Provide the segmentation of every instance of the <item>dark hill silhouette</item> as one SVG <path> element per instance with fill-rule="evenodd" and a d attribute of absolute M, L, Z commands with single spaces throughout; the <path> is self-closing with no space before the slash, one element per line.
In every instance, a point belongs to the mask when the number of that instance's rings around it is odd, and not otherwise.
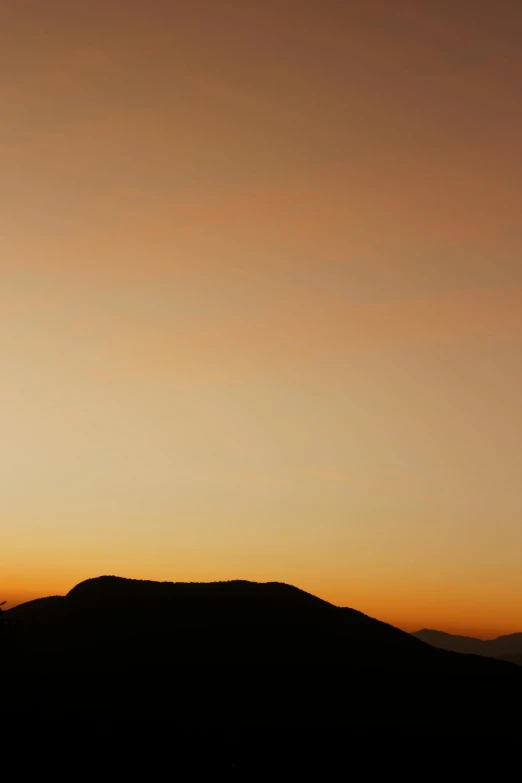
<path fill-rule="evenodd" d="M 240 630 L 242 639 L 247 634 L 256 644 L 250 652 L 257 659 L 279 663 L 286 659 L 338 661 L 357 660 L 360 665 L 403 670 L 419 669 L 457 671 L 465 665 L 460 657 L 434 654 L 432 649 L 406 633 L 352 609 L 340 608 L 294 587 L 280 583 L 261 584 L 245 581 L 209 583 L 160 583 L 105 576 L 83 582 L 76 586 L 64 597 L 52 597 L 23 604 L 11 610 L 8 616 L 19 626 L 19 639 L 25 639 L 42 654 L 46 651 L 92 647 L 95 640 L 110 640 L 114 645 L 132 639 L 134 645 L 155 640 L 167 646 L 172 634 L 190 629 L 194 641 L 202 634 L 226 631 L 226 637 L 213 652 L 214 660 L 234 655 L 233 640 Z M 176 654 L 177 658 L 206 656 L 205 648 L 195 645 L 185 633 L 183 640 L 177 639 Z M 489 666 L 477 658 L 465 661 L 466 669 L 486 670 Z M 276 630 L 279 644 L 272 646 L 270 637 Z"/>
<path fill-rule="evenodd" d="M 522 633 L 501 636 L 492 640 L 483 640 L 472 637 L 460 636 L 429 629 L 424 629 L 411 635 L 437 648 L 457 652 L 484 656 L 489 657 L 507 659 L 507 656 L 522 656 Z"/>
<path fill-rule="evenodd" d="M 287 584 L 238 581 L 214 583 L 161 583 L 102 577 L 78 584 L 67 595 L 29 602 L 6 612 L 13 631 L 2 668 L 11 673 L 5 688 L 4 711 L 22 718 L 107 719 L 161 719 L 184 725 L 295 726 L 334 726 L 343 731 L 459 735 L 517 735 L 521 732 L 522 670 L 511 663 L 436 649 L 411 635 L 349 608 L 340 608 Z"/>

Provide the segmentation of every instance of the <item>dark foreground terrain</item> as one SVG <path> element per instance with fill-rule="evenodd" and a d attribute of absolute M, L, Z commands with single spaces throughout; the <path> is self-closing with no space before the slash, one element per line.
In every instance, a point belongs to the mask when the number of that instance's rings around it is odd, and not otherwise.
<path fill-rule="evenodd" d="M 409 762 L 420 752 L 437 761 L 457 752 L 477 762 L 476 752 L 502 754 L 522 737 L 522 669 L 512 663 L 437 649 L 411 635 L 350 609 L 339 608 L 286 584 L 237 582 L 206 584 L 154 583 L 103 577 L 78 584 L 68 595 L 29 602 L 5 613 L 6 628 L 2 645 L 2 716 L 11 733 L 67 738 L 68 747 L 88 741 L 86 761 L 106 746 L 128 764 L 144 755 L 166 753 L 175 766 L 182 758 L 194 765 L 213 764 L 274 768 L 346 764 L 346 757 L 363 753 L 367 763 L 374 766 L 396 757 Z"/>

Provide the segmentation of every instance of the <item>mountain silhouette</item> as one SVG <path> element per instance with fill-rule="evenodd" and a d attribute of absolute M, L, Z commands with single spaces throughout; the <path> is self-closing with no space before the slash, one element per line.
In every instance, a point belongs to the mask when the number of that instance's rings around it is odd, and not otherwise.
<path fill-rule="evenodd" d="M 522 656 L 522 633 L 501 636 L 492 640 L 483 640 L 476 638 L 456 635 L 429 629 L 423 629 L 411 635 L 439 649 L 456 652 L 510 660 L 518 657 L 519 664 Z"/>
<path fill-rule="evenodd" d="M 28 602 L 5 612 L 12 630 L 9 643 L 2 652 L 4 671 L 11 673 L 4 687 L 2 708 L 11 716 L 34 720 L 161 720 L 184 726 L 195 725 L 257 727 L 328 726 L 340 731 L 436 736 L 518 736 L 521 731 L 522 670 L 510 662 L 443 650 L 353 609 L 340 608 L 287 584 L 238 581 L 212 583 L 161 583 L 106 576 L 82 582 L 65 595 Z"/>

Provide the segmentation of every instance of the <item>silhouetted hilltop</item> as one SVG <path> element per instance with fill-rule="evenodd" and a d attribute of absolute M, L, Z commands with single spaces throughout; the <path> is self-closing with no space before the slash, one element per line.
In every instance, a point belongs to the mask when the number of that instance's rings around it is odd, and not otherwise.
<path fill-rule="evenodd" d="M 211 583 L 173 583 L 126 579 L 114 576 L 102 576 L 79 583 L 64 597 L 51 597 L 22 604 L 5 613 L 17 629 L 22 649 L 30 649 L 32 655 L 77 653 L 89 649 L 92 664 L 105 665 L 108 641 L 113 649 L 124 646 L 118 653 L 131 659 L 139 648 L 143 654 L 155 647 L 156 655 L 169 654 L 180 660 L 207 660 L 210 648 L 213 662 L 220 663 L 236 658 L 247 644 L 251 661 L 280 663 L 298 660 L 302 663 L 357 663 L 359 667 L 401 670 L 467 671 L 504 672 L 504 666 L 474 656 L 466 658 L 436 649 L 411 635 L 352 609 L 338 607 L 285 583 L 258 583 L 241 580 Z"/>
<path fill-rule="evenodd" d="M 460 636 L 429 629 L 424 629 L 411 635 L 437 648 L 455 652 L 507 659 L 507 656 L 517 656 L 522 655 L 522 633 L 501 636 L 492 640 L 483 640 L 472 637 Z"/>
<path fill-rule="evenodd" d="M 273 619 L 290 615 L 294 617 L 337 609 L 333 605 L 295 587 L 281 583 L 258 583 L 242 580 L 208 583 L 159 582 L 127 579 L 114 576 L 104 576 L 87 580 L 77 585 L 65 596 L 77 606 L 117 605 L 122 607 L 131 603 L 145 607 L 151 612 L 168 606 L 170 610 L 195 613 L 211 611 L 224 612 L 247 610 Z"/>
<path fill-rule="evenodd" d="M 176 644 L 176 657 L 188 656 L 191 661 L 205 655 L 208 648 L 198 636 L 219 633 L 222 638 L 213 653 L 214 659 L 221 660 L 235 655 L 246 638 L 250 639 L 250 656 L 259 660 L 279 662 L 286 660 L 337 662 L 357 661 L 358 666 L 377 666 L 401 670 L 413 668 L 443 670 L 461 669 L 463 663 L 460 657 L 437 651 L 401 630 L 351 609 L 338 607 L 285 583 L 258 583 L 240 580 L 211 583 L 173 583 L 126 579 L 113 576 L 102 576 L 79 583 L 65 597 L 44 599 L 15 607 L 9 613 L 15 622 L 20 618 L 20 637 L 39 647 L 40 651 L 91 646 L 95 640 L 111 640 L 112 645 L 133 640 L 132 651 L 139 645 L 157 645 L 165 650 L 171 643 L 173 635 L 183 634 Z M 467 668 L 494 669 L 480 658 L 466 661 Z"/>
<path fill-rule="evenodd" d="M 65 595 L 19 605 L 7 612 L 13 632 L 3 669 L 11 672 L 4 700 L 5 709 L 33 717 L 159 719 L 183 723 L 259 725 L 332 725 L 382 731 L 512 732 L 521 730 L 522 670 L 511 663 L 473 655 L 461 655 L 436 648 L 407 633 L 351 609 L 340 608 L 287 584 L 238 581 L 211 583 L 161 583 L 106 576 L 82 582 Z"/>

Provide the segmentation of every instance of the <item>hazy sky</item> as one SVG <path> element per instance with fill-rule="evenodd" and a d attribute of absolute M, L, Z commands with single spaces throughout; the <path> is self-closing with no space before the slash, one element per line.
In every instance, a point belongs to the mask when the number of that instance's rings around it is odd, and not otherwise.
<path fill-rule="evenodd" d="M 15 601 L 67 590 L 82 579 L 104 573 L 165 580 L 251 579 L 284 581 L 410 630 L 425 626 L 488 636 L 522 630 L 522 9 L 520 0 L 352 0 L 0 0 L 0 598 Z"/>

